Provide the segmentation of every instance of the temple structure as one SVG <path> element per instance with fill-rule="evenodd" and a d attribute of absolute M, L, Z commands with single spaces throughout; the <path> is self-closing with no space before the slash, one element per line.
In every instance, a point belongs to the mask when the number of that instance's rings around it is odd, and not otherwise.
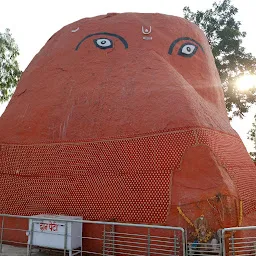
<path fill-rule="evenodd" d="M 208 41 L 201 30 L 195 25 L 181 18 L 158 14 L 113 13 L 92 18 L 86 18 L 65 26 L 52 36 L 26 69 L 9 104 L 0 121 L 0 213 L 23 215 L 48 214 L 82 215 L 84 219 L 180 226 L 188 229 L 190 238 L 204 242 L 210 240 L 219 228 L 251 224 L 255 217 L 256 200 L 255 167 L 238 135 L 231 127 L 227 116 L 221 84 Z"/>

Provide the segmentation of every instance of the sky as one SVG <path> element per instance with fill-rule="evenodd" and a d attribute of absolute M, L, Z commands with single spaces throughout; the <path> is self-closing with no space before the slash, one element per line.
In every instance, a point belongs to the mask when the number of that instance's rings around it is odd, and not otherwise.
<path fill-rule="evenodd" d="M 18 59 L 21 69 L 24 71 L 34 56 L 54 33 L 66 25 L 80 19 L 113 12 L 131 12 L 154 13 L 162 13 L 170 15 L 183 16 L 182 10 L 184 6 L 189 6 L 193 11 L 200 10 L 204 10 L 212 6 L 213 0 L 181 0 L 177 1 L 169 0 L 131 0 L 127 1 L 107 0 L 88 1 L 84 0 L 50 0 L 39 1 L 31 0 L 10 0 L 1 2 L 2 11 L 0 17 L 0 32 L 4 32 L 5 28 L 9 28 L 19 47 L 20 51 L 20 55 Z M 242 28 L 247 34 L 243 44 L 247 51 L 256 56 L 255 33 L 255 22 L 252 22 L 255 15 L 256 4 L 256 0 L 232 0 L 232 3 L 240 10 L 236 18 L 242 22 Z M 247 134 L 254 120 L 254 116 L 256 113 L 256 105 L 250 111 L 242 120 L 239 118 L 234 118 L 231 124 L 233 128 L 237 131 L 246 146 L 248 151 L 253 151 L 253 143 L 247 139 Z M 7 104 L 0 105 L 0 115 L 2 114 Z"/>

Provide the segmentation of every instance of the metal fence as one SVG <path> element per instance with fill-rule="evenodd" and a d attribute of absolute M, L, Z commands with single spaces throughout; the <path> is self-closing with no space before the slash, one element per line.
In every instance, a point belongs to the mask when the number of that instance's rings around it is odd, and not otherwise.
<path fill-rule="evenodd" d="M 56 218 L 49 218 L 34 216 L 0 215 L 0 254 L 3 250 L 3 244 L 21 246 L 28 249 L 24 255 L 32 255 L 40 249 L 47 250 L 55 250 L 62 255 L 92 255 L 115 256 L 127 255 L 134 256 L 189 256 L 206 255 L 234 256 L 238 255 L 245 256 L 256 256 L 256 226 L 227 228 L 223 229 L 218 232 L 218 238 L 213 239 L 206 243 L 191 242 L 187 241 L 187 237 L 184 229 L 180 227 L 176 227 L 110 222 L 91 221 L 79 219 L 73 220 L 60 217 Z M 53 242 L 58 240 L 58 246 Z M 72 231 L 73 226 L 77 227 Z"/>
<path fill-rule="evenodd" d="M 159 255 L 166 256 L 176 256 L 180 255 L 185 256 L 186 252 L 185 232 L 183 228 L 179 227 L 160 226 L 111 222 L 106 222 L 82 220 L 73 220 L 49 218 L 45 218 L 33 216 L 0 215 L 1 224 L 0 235 L 0 252 L 2 252 L 3 244 L 8 244 L 22 246 L 27 246 L 27 255 L 32 255 L 38 248 L 51 249 L 51 248 L 56 250 L 64 255 L 91 255 L 116 256 L 123 255 L 140 256 L 144 255 L 159 256 Z M 76 228 L 74 232 L 72 230 L 72 225 L 80 225 L 82 229 Z M 57 246 L 52 244 L 54 240 L 58 240 Z"/>
<path fill-rule="evenodd" d="M 209 243 L 199 243 L 195 244 L 191 243 L 187 243 L 187 256 L 207 255 L 221 255 L 222 250 L 221 249 L 221 243 L 213 242 Z"/>
<path fill-rule="evenodd" d="M 226 228 L 222 230 L 223 248 L 223 255 L 233 256 L 237 255 L 244 256 L 249 256 L 256 255 L 256 226 L 249 226 L 245 227 L 242 227 Z"/>

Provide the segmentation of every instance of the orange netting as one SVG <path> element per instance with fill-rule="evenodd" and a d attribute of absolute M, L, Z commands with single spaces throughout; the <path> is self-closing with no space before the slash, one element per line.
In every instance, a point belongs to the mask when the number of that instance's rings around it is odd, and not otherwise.
<path fill-rule="evenodd" d="M 24 145 L 11 145 L 5 144 L 1 145 L 1 178 L 2 184 L 0 188 L 1 200 L 1 213 L 30 215 L 44 212 L 74 215 L 81 215 L 88 219 L 96 219 L 152 223 L 166 223 L 172 204 L 172 174 L 179 166 L 183 155 L 187 148 L 198 143 L 208 145 L 219 158 L 231 177 L 237 187 L 239 195 L 244 204 L 244 215 L 255 210 L 255 190 L 254 181 L 256 177 L 253 163 L 246 156 L 241 142 L 238 138 L 208 129 L 202 129 L 198 128 L 126 139 L 107 140 L 95 142 Z M 200 202 L 205 211 L 213 212 L 220 218 L 227 209 L 217 209 L 213 201 Z M 237 222 L 238 214 L 227 213 L 234 218 L 233 224 Z M 193 207 L 189 204 L 182 207 L 186 213 L 188 208 L 193 211 Z M 228 199 L 224 198 L 222 204 L 226 205 Z M 230 208 L 234 202 L 227 204 Z M 237 211 L 236 205 L 233 210 Z"/>

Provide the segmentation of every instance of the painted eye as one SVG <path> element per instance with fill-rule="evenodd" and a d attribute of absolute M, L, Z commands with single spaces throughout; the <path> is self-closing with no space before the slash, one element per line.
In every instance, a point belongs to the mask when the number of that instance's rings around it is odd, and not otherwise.
<path fill-rule="evenodd" d="M 178 52 L 178 55 L 180 55 L 184 57 L 191 57 L 197 52 L 198 46 L 195 45 L 191 43 L 187 43 L 183 44 L 180 48 Z"/>
<path fill-rule="evenodd" d="M 98 38 L 100 39 L 96 39 L 95 38 L 94 43 L 96 46 L 97 47 L 101 49 L 104 49 L 113 48 L 113 44 L 112 40 L 105 38 Z"/>

